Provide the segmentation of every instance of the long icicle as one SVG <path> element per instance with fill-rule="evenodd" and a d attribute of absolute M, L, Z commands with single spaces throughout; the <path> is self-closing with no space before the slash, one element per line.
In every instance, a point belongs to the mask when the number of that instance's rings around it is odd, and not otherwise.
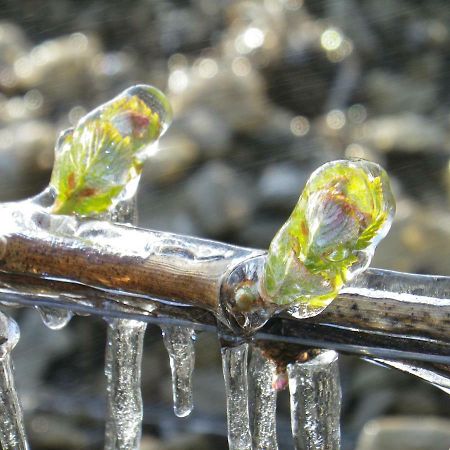
<path fill-rule="evenodd" d="M 10 353 L 18 341 L 20 334 L 18 326 L 15 321 L 0 312 L 0 441 L 2 450 L 24 450 L 28 449 L 25 433 L 22 409 L 20 405 L 15 386 L 13 375 L 13 370 Z"/>
<path fill-rule="evenodd" d="M 108 323 L 105 363 L 105 372 L 107 380 L 107 413 L 105 433 L 105 450 L 138 450 L 140 446 L 143 412 L 141 389 L 141 373 L 143 344 L 146 327 L 146 323 L 127 319 L 114 319 Z M 132 199 L 119 203 L 110 218 L 115 222 L 137 224 L 137 200 L 134 196 Z"/>
<path fill-rule="evenodd" d="M 225 385 L 227 412 L 228 434 L 229 450 L 252 450 L 252 439 L 250 431 L 248 404 L 248 389 L 247 372 L 248 344 L 244 343 L 233 347 L 224 346 L 221 351 L 222 355 L 222 362 Z"/>
<path fill-rule="evenodd" d="M 297 362 L 288 366 L 291 412 L 291 425 L 296 450 L 340 450 L 340 416 L 341 394 L 339 379 L 338 356 L 335 351 L 325 351 L 306 363 Z"/>
<path fill-rule="evenodd" d="M 146 324 L 138 321 L 119 319 L 114 319 L 108 323 L 108 329 L 106 353 L 105 370 L 107 381 L 107 393 L 108 407 L 106 424 L 105 445 L 105 450 L 138 450 L 140 445 L 142 418 L 143 414 L 141 392 L 141 365 L 143 345 Z"/>
<path fill-rule="evenodd" d="M 173 401 L 174 414 L 179 417 L 185 417 L 189 415 L 193 408 L 192 376 L 195 360 L 195 347 L 194 345 L 195 333 L 193 329 L 188 327 L 172 326 L 162 327 L 164 343 L 169 355 L 172 379 Z"/>
<path fill-rule="evenodd" d="M 250 362 L 251 387 L 250 396 L 252 400 L 253 447 L 256 449 L 273 450 L 278 450 L 276 430 L 276 410 L 277 392 L 272 386 L 276 367 L 274 363 L 264 356 L 258 347 L 253 347 Z"/>

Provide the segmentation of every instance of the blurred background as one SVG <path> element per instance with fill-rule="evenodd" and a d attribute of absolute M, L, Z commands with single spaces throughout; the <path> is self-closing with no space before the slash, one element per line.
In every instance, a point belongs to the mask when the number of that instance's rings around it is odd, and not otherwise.
<path fill-rule="evenodd" d="M 151 83 L 167 93 L 174 108 L 174 121 L 153 158 L 145 166 L 140 194 L 140 224 L 146 227 L 223 240 L 242 245 L 265 248 L 292 209 L 310 173 L 325 161 L 348 157 L 362 157 L 382 164 L 389 171 L 399 207 L 392 231 L 379 247 L 372 266 L 404 271 L 450 275 L 450 6 L 447 0 L 245 0 L 135 0 L 130 2 L 111 0 L 0 0 L 0 202 L 32 196 L 47 185 L 52 165 L 54 141 L 60 131 L 73 125 L 87 112 L 134 83 Z M 23 335 L 14 353 L 17 381 L 33 449 L 102 449 L 105 406 L 103 373 L 105 326 L 98 318 L 75 318 L 61 332 L 45 329 L 36 310 L 22 310 L 16 313 Z M 343 450 L 446 450 L 450 445 L 450 398 L 409 376 L 361 362 L 355 358 L 343 357 L 341 371 L 343 386 Z M 144 431 L 142 450 L 226 449 L 225 401 L 217 338 L 209 333 L 198 336 L 195 378 L 195 410 L 190 418 L 178 419 L 172 413 L 168 359 L 157 327 L 148 327 L 143 365 Z M 280 450 L 291 448 L 287 392 L 279 397 Z"/>

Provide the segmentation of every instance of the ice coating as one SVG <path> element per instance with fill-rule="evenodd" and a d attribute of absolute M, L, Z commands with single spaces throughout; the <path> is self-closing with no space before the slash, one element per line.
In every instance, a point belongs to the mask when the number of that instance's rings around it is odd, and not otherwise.
<path fill-rule="evenodd" d="M 134 195 L 142 168 L 142 162 L 148 154 L 148 150 L 167 128 L 171 120 L 171 108 L 164 95 L 156 88 L 139 84 L 128 89 L 109 102 L 97 108 L 80 120 L 76 127 L 63 133 L 57 142 L 55 154 L 55 161 L 50 184 L 56 190 L 56 199 L 52 213 L 61 214 L 73 214 L 87 216 L 108 211 L 120 200 L 130 198 Z"/>
<path fill-rule="evenodd" d="M 193 408 L 192 377 L 195 359 L 195 349 L 194 345 L 195 333 L 193 329 L 188 327 L 174 326 L 172 327 L 162 327 L 162 330 L 165 346 L 169 355 L 172 380 L 173 400 L 175 415 L 179 417 L 185 417 L 189 415 Z"/>
<path fill-rule="evenodd" d="M 341 393 L 339 380 L 338 359 L 337 353 L 333 351 L 325 351 L 309 361 L 302 363 L 298 362 L 288 365 L 292 433 L 296 450 L 340 450 L 340 427 Z"/>
<path fill-rule="evenodd" d="M 5 256 L 0 261 L 3 272 L 22 273 L 76 281 L 87 285 L 103 287 L 109 289 L 138 293 L 203 305 L 213 308 L 217 305 L 217 295 L 224 271 L 250 252 L 231 245 L 157 231 L 152 231 L 95 220 L 87 220 L 71 216 L 53 215 L 33 204 L 14 203 L 0 206 L 1 225 L 5 246 L 3 250 Z M 170 266 L 176 273 L 172 283 L 166 284 L 167 276 L 164 272 L 152 269 L 170 260 Z M 194 276 L 196 283 L 191 283 Z"/>
<path fill-rule="evenodd" d="M 0 410 L 0 445 L 3 450 L 27 450 L 28 446 L 25 435 L 22 409 L 17 394 L 15 387 L 11 357 L 10 353 L 18 342 L 20 333 L 16 322 L 0 312 L 0 401 L 1 405 Z"/>
<path fill-rule="evenodd" d="M 276 427 L 276 410 L 277 392 L 272 385 L 273 378 L 275 374 L 276 368 L 275 363 L 265 357 L 257 347 L 253 347 L 249 371 L 251 379 L 251 386 L 250 395 L 252 402 L 253 446 L 256 449 L 273 450 L 278 450 Z"/>
<path fill-rule="evenodd" d="M 291 216 L 276 235 L 270 246 L 262 277 L 261 294 L 266 301 L 289 308 L 292 313 L 300 318 L 313 316 L 321 312 L 337 295 L 341 287 L 356 274 L 367 268 L 376 246 L 389 230 L 395 210 L 395 203 L 386 172 L 378 164 L 361 160 L 341 160 L 324 164 L 312 174 Z"/>
<path fill-rule="evenodd" d="M 223 347 L 221 351 L 222 355 L 222 364 L 225 383 L 225 387 L 227 410 L 228 438 L 229 450 L 252 450 L 252 439 L 250 431 L 248 404 L 248 392 L 247 369 L 248 363 L 247 359 L 248 355 L 248 344 L 244 343 L 239 345 L 231 347 Z"/>

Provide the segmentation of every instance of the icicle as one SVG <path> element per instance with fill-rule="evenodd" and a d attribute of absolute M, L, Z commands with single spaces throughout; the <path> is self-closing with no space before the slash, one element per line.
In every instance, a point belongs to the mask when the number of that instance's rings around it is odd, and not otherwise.
<path fill-rule="evenodd" d="M 340 446 L 340 407 L 341 395 L 337 360 L 339 356 L 333 351 L 325 351 L 306 363 L 296 363 L 288 365 L 291 412 L 291 423 L 293 436 L 296 450 L 338 450 Z"/>
<path fill-rule="evenodd" d="M 249 423 L 248 399 L 247 364 L 248 348 L 248 344 L 244 343 L 233 347 L 222 347 L 222 363 L 225 382 L 225 386 L 227 409 L 228 433 L 229 450 L 252 450 L 252 440 Z"/>
<path fill-rule="evenodd" d="M 43 323 L 49 328 L 53 330 L 59 330 L 65 327 L 69 322 L 73 316 L 73 311 L 56 308 L 42 307 L 38 306 L 37 308 L 41 316 Z"/>
<path fill-rule="evenodd" d="M 132 320 L 120 319 L 115 319 L 108 322 L 105 362 L 105 372 L 107 380 L 107 397 L 108 405 L 105 434 L 105 450 L 138 450 L 140 445 L 142 426 L 143 409 L 141 391 L 141 375 L 143 344 L 146 327 L 146 323 Z M 115 222 L 137 224 L 137 200 L 135 196 L 127 200 L 118 203 L 115 208 L 110 214 L 110 220 Z"/>
<path fill-rule="evenodd" d="M 107 380 L 108 407 L 106 423 L 105 450 L 139 450 L 143 409 L 140 386 L 141 382 L 141 365 L 143 345 L 146 323 L 131 320 L 115 319 L 108 323 L 107 345 L 106 350 L 105 372 Z"/>
<path fill-rule="evenodd" d="M 193 408 L 192 377 L 195 359 L 195 349 L 194 345 L 195 333 L 192 328 L 177 326 L 171 327 L 162 327 L 164 343 L 169 355 L 172 378 L 172 382 L 174 410 L 175 415 L 179 417 L 185 417 L 189 415 Z"/>
<path fill-rule="evenodd" d="M 24 450 L 28 449 L 25 434 L 22 411 L 16 391 L 13 376 L 13 371 L 10 353 L 17 343 L 20 335 L 19 329 L 15 321 L 0 313 L 0 441 L 2 450 Z"/>
<path fill-rule="evenodd" d="M 252 381 L 251 386 L 252 409 L 253 415 L 252 419 L 253 427 L 253 447 L 256 449 L 273 450 L 278 450 L 276 431 L 276 407 L 277 393 L 272 385 L 275 374 L 276 368 L 275 364 L 265 357 L 257 347 L 252 348 L 252 354 L 250 362 L 250 373 Z"/>

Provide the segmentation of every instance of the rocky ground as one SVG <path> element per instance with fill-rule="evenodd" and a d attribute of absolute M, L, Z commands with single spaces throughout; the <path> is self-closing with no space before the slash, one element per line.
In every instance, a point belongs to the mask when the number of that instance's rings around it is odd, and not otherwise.
<path fill-rule="evenodd" d="M 141 226 L 218 239 L 255 247 L 266 247 L 293 207 L 310 172 L 324 162 L 345 157 L 361 157 L 381 163 L 390 174 L 398 202 L 397 218 L 388 237 L 379 247 L 373 265 L 405 271 L 450 275 L 450 164 L 450 7 L 445 0 L 426 1 L 386 0 L 292 0 L 238 1 L 200 0 L 113 2 L 106 0 L 47 0 L 43 2 L 0 0 L 0 201 L 8 201 L 36 193 L 48 183 L 56 135 L 91 109 L 135 82 L 152 83 L 167 92 L 174 108 L 174 121 L 152 160 L 145 166 L 140 199 Z M 64 331 L 52 332 L 41 326 L 35 311 L 20 311 L 22 338 L 15 355 L 19 386 L 27 411 L 33 449 L 101 448 L 103 407 L 103 365 L 104 327 L 100 321 L 76 317 Z M 148 330 L 142 387 L 146 406 L 143 450 L 225 448 L 224 395 L 220 374 L 218 345 L 214 336 L 200 335 L 195 379 L 196 410 L 191 419 L 176 419 L 170 411 L 169 367 L 157 329 Z M 435 389 L 406 376 L 348 358 L 342 358 L 344 450 L 354 449 L 359 433 L 370 419 L 393 415 L 450 417 L 450 401 Z M 411 425 L 396 421 L 368 423 L 357 450 L 388 449 L 387 444 L 372 443 L 369 436 L 388 432 L 391 443 Z M 280 399 L 280 448 L 289 448 L 287 396 Z M 440 423 L 430 421 L 428 429 L 435 438 L 434 444 L 401 444 L 391 448 L 439 450 Z"/>

